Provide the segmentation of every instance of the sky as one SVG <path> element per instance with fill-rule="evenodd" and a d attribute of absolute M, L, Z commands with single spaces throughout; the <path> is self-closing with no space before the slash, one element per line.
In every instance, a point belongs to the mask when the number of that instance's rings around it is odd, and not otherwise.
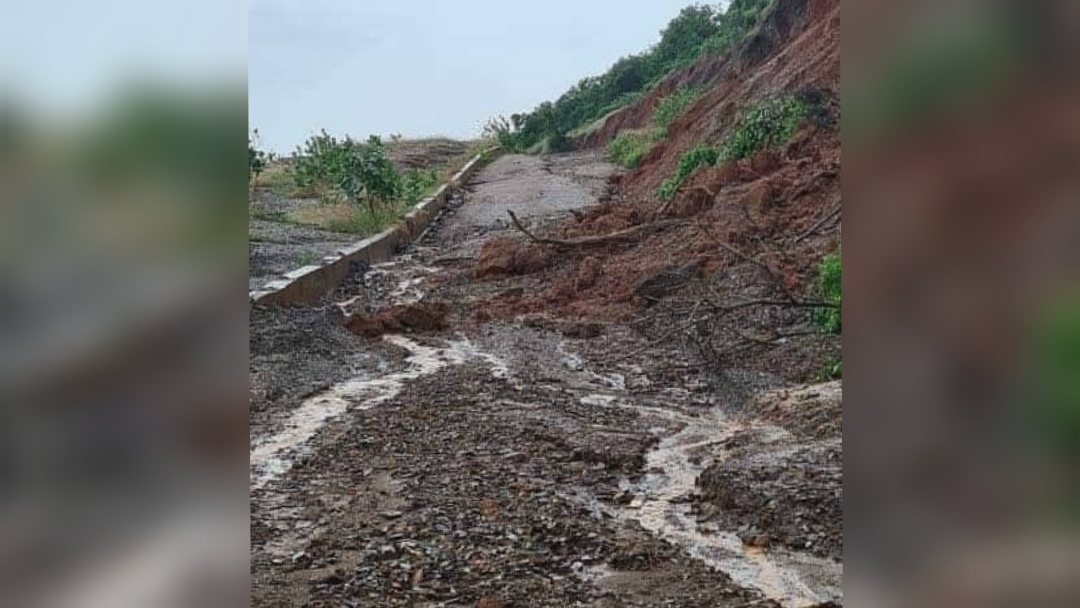
<path fill-rule="evenodd" d="M 53 116 L 92 112 L 135 80 L 152 81 L 180 87 L 228 80 L 243 83 L 247 54 L 247 8 L 243 0 L 91 0 L 12 0 L 4 3 L 0 18 L 0 96 L 14 96 L 37 111 Z"/>
<path fill-rule="evenodd" d="M 505 0 L 249 0 L 248 25 L 249 125 L 259 131 L 261 148 L 281 153 L 291 152 L 309 136 L 324 128 L 332 134 L 357 136 L 397 134 L 409 137 L 441 135 L 460 138 L 478 136 L 487 118 L 530 110 L 543 101 L 555 99 L 583 77 L 601 73 L 619 57 L 641 51 L 659 40 L 659 32 L 690 0 L 653 0 L 629 3 L 624 0 L 548 0 L 541 2 L 509 2 Z"/>

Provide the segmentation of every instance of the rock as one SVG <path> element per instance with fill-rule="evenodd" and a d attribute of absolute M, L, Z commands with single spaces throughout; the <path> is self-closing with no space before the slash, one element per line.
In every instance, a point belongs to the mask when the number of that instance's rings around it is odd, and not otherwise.
<path fill-rule="evenodd" d="M 367 337 L 376 337 L 385 333 L 396 332 L 404 330 L 419 331 L 437 331 L 448 327 L 447 317 L 449 311 L 445 304 L 437 303 L 418 303 L 391 306 L 373 315 L 354 314 L 346 322 L 345 327 L 353 333 Z"/>
<path fill-rule="evenodd" d="M 492 277 L 511 275 L 514 271 L 515 265 L 515 255 L 519 246 L 516 241 L 508 237 L 499 237 L 488 240 L 481 246 L 478 263 L 474 275 L 476 279 L 480 280 Z"/>
<path fill-rule="evenodd" d="M 552 258 L 552 254 L 547 247 L 533 243 L 522 244 L 509 237 L 496 237 L 485 242 L 481 247 L 477 267 L 474 273 L 474 277 L 479 280 L 536 272 L 549 266 Z"/>

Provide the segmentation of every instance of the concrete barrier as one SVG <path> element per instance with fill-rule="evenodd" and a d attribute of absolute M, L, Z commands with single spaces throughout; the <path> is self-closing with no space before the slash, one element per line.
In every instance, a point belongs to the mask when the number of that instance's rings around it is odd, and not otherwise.
<path fill-rule="evenodd" d="M 497 146 L 478 154 L 433 194 L 419 202 L 394 226 L 382 232 L 339 250 L 333 255 L 325 257 L 319 265 L 305 266 L 285 274 L 279 279 L 266 284 L 262 289 L 249 292 L 249 299 L 252 304 L 264 305 L 277 304 L 316 304 L 340 285 L 354 269 L 387 261 L 400 249 L 419 239 L 442 210 L 452 191 L 464 187 L 471 178 L 482 166 L 487 156 L 497 151 Z"/>

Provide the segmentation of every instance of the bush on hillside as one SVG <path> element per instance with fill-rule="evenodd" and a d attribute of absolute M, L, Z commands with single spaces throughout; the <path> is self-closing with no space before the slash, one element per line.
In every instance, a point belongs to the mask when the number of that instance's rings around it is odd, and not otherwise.
<path fill-rule="evenodd" d="M 702 87 L 683 86 L 673 92 L 659 101 L 650 120 L 652 127 L 656 130 L 655 139 L 661 139 L 666 136 L 670 123 L 704 93 Z"/>
<path fill-rule="evenodd" d="M 628 168 L 634 168 L 648 152 L 652 145 L 652 139 L 649 133 L 641 131 L 622 131 L 607 145 L 607 153 L 610 159 L 621 166 Z"/>
<path fill-rule="evenodd" d="M 722 15 L 717 28 L 702 45 L 703 52 L 715 55 L 720 55 L 729 51 L 742 41 L 758 23 L 764 10 L 772 0 L 732 0 L 727 9 Z"/>
<path fill-rule="evenodd" d="M 699 167 L 716 164 L 720 156 L 720 150 L 716 147 L 700 144 L 681 154 L 675 174 L 660 186 L 658 194 L 662 199 L 670 199 L 674 194 L 683 180 Z"/>
<path fill-rule="evenodd" d="M 787 96 L 767 100 L 754 104 L 744 111 L 736 123 L 724 146 L 724 160 L 745 158 L 764 148 L 781 145 L 790 140 L 799 125 L 807 114 L 807 106 L 798 96 Z"/>

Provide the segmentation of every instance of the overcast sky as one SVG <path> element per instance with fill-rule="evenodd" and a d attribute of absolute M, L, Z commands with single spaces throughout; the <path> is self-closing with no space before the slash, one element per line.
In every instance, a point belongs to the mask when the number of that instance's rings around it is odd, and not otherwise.
<path fill-rule="evenodd" d="M 475 136 L 490 116 L 530 110 L 540 102 L 555 98 L 582 77 L 600 73 L 622 55 L 639 52 L 658 40 L 661 28 L 692 0 L 653 0 L 629 3 L 625 0 L 552 0 L 524 2 L 501 0 L 249 0 L 248 30 L 249 125 L 259 129 L 264 148 L 289 153 L 309 135 L 323 128 L 333 133 L 364 137 L 369 134 Z"/>
<path fill-rule="evenodd" d="M 110 100 L 117 88 L 135 79 L 148 78 L 186 88 L 228 77 L 242 83 L 247 53 L 246 8 L 243 0 L 195 0 L 169 1 L 128 0 L 7 0 L 0 11 L 0 96 L 14 95 L 37 111 L 51 115 L 91 111 Z"/>

